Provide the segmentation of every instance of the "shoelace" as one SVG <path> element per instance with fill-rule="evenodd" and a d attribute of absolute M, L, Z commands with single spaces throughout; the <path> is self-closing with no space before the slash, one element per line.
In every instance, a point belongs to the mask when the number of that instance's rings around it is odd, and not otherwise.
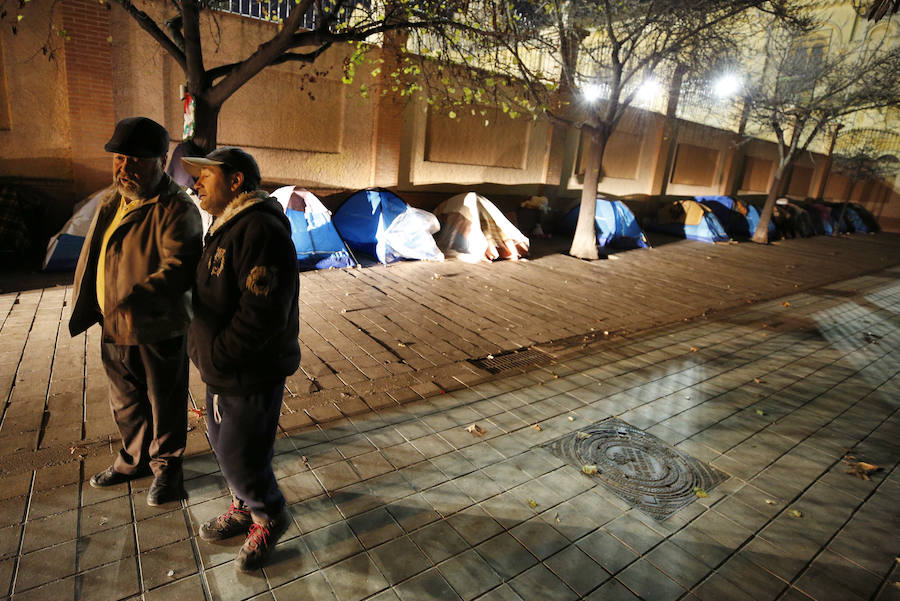
<path fill-rule="evenodd" d="M 250 527 L 247 540 L 248 546 L 252 549 L 257 549 L 260 544 L 265 544 L 270 533 L 269 529 L 254 522 Z"/>
<path fill-rule="evenodd" d="M 233 501 L 230 506 L 228 511 L 224 514 L 220 515 L 217 520 L 219 525 L 223 525 L 231 519 L 233 515 L 237 513 L 244 514 L 249 514 L 249 510 L 243 510 L 235 506 Z"/>

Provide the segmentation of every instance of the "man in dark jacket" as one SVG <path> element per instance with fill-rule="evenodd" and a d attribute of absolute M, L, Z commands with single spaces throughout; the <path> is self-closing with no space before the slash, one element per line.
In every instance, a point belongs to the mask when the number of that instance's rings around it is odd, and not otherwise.
<path fill-rule="evenodd" d="M 181 462 L 186 444 L 187 421 L 188 369 L 185 339 L 191 316 L 190 288 L 202 248 L 200 215 L 188 196 L 162 171 L 170 140 L 166 129 L 148 118 L 136 117 L 120 121 L 105 149 L 113 154 L 113 185 L 100 200 L 80 255 L 74 281 L 74 301 L 68 329 L 73 337 L 98 322 L 102 325 L 101 358 L 109 380 L 109 402 L 124 445 L 111 467 L 89 479 L 93 487 L 112 486 L 153 472 L 154 478 L 146 500 L 152 507 L 184 498 Z"/>
<path fill-rule="evenodd" d="M 203 209 L 215 217 L 206 236 L 203 254 L 197 269 L 194 299 L 195 314 L 189 332 L 189 353 L 207 387 L 207 419 L 209 439 L 234 497 L 228 511 L 201 526 L 198 534 L 205 540 L 221 540 L 247 532 L 247 537 L 235 561 L 239 571 L 258 570 L 293 520 L 274 476 L 271 461 L 286 377 L 296 371 L 300 363 L 298 294 L 299 282 L 296 252 L 291 239 L 290 224 L 277 201 L 258 188 L 261 174 L 253 157 L 239 148 L 223 147 L 202 158 L 183 158 L 185 169 L 196 178 L 195 186 Z"/>

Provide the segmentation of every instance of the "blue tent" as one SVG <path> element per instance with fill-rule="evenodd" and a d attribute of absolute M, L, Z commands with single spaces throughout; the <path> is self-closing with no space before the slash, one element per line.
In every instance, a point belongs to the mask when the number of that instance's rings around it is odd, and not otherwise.
<path fill-rule="evenodd" d="M 695 200 L 710 208 L 728 235 L 733 238 L 748 238 L 753 235 L 760 219 L 759 211 L 753 206 L 727 196 L 696 196 Z M 774 229 L 774 225 L 770 222 L 769 229 L 771 233 Z"/>
<path fill-rule="evenodd" d="M 72 216 L 57 234 L 50 238 L 43 263 L 43 271 L 74 271 L 86 236 L 88 232 L 100 199 L 108 189 L 104 188 L 79 203 L 75 208 Z"/>
<path fill-rule="evenodd" d="M 594 220 L 595 232 L 598 247 L 619 250 L 623 250 L 649 247 L 647 240 L 632 212 L 621 200 L 610 200 L 597 197 Z M 575 231 L 580 210 L 580 203 L 573 207 L 563 219 L 560 225 L 563 232 L 573 236 Z"/>
<path fill-rule="evenodd" d="M 411 207 L 394 193 L 383 189 L 367 189 L 354 192 L 335 212 L 333 222 L 343 239 L 351 249 L 373 256 L 383 264 L 402 259 L 424 259 L 443 260 L 443 255 L 438 248 L 432 235 L 441 228 L 436 217 L 430 213 Z"/>
<path fill-rule="evenodd" d="M 663 204 L 659 209 L 655 219 L 648 222 L 646 228 L 655 231 L 685 238 L 706 242 L 721 242 L 730 240 L 723 227 L 710 208 L 699 202 L 692 200 L 680 200 Z"/>
<path fill-rule="evenodd" d="M 272 195 L 280 202 L 291 225 L 291 235 L 296 251 L 300 269 L 319 269 L 353 267 L 357 264 L 333 225 L 330 212 L 315 195 L 304 189 L 292 186 L 278 188 Z"/>

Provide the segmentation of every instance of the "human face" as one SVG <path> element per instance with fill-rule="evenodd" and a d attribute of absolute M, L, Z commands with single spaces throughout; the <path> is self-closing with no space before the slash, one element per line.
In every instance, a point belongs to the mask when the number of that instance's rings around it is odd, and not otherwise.
<path fill-rule="evenodd" d="M 113 154 L 113 181 L 119 193 L 132 200 L 142 200 L 152 197 L 162 175 L 162 159 L 158 157 L 148 158 L 135 157 L 119 154 Z"/>
<path fill-rule="evenodd" d="M 238 191 L 242 182 L 242 176 L 239 172 L 228 175 L 218 166 L 203 166 L 198 177 L 195 182 L 194 188 L 201 201 L 200 205 L 202 209 L 215 216 L 221 215 L 225 209 L 238 195 Z"/>

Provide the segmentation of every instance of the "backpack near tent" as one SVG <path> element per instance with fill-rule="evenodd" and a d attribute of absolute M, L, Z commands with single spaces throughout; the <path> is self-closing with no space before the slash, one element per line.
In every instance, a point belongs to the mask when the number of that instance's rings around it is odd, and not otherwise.
<path fill-rule="evenodd" d="M 659 209 L 654 219 L 645 224 L 647 229 L 680 237 L 711 243 L 716 242 L 726 242 L 730 240 L 723 227 L 710 208 L 699 202 L 692 200 L 679 200 L 663 204 Z"/>
<path fill-rule="evenodd" d="M 650 246 L 633 213 L 622 201 L 597 197 L 594 219 L 594 226 L 598 249 L 623 250 L 646 248 Z M 580 211 L 580 202 L 565 215 L 560 224 L 561 231 L 569 235 L 574 235 Z"/>
<path fill-rule="evenodd" d="M 77 204 L 74 209 L 73 214 L 57 234 L 50 238 L 43 263 L 43 271 L 74 271 L 86 236 L 89 230 L 100 199 L 108 189 L 104 188 Z"/>
<path fill-rule="evenodd" d="M 331 220 L 331 213 L 316 196 L 307 190 L 292 185 L 276 189 L 272 194 L 280 203 L 291 225 L 291 237 L 296 250 L 298 262 L 301 269 L 320 269 L 354 267 L 357 263 L 340 237 Z"/>
<path fill-rule="evenodd" d="M 485 258 L 491 261 L 498 259 L 517 259 L 527 254 L 530 242 L 490 200 L 473 192 L 456 195 L 446 200 L 435 208 L 434 213 L 441 222 L 440 234 L 436 238 L 438 247 L 445 253 L 454 250 L 478 260 Z"/>
<path fill-rule="evenodd" d="M 433 214 L 410 206 L 395 194 L 385 189 L 366 189 L 355 192 L 338 208 L 333 217 L 333 222 L 340 235 L 352 250 L 371 255 L 384 264 L 403 259 L 443 260 L 443 255 L 438 248 L 432 235 L 440 229 L 439 221 Z"/>

